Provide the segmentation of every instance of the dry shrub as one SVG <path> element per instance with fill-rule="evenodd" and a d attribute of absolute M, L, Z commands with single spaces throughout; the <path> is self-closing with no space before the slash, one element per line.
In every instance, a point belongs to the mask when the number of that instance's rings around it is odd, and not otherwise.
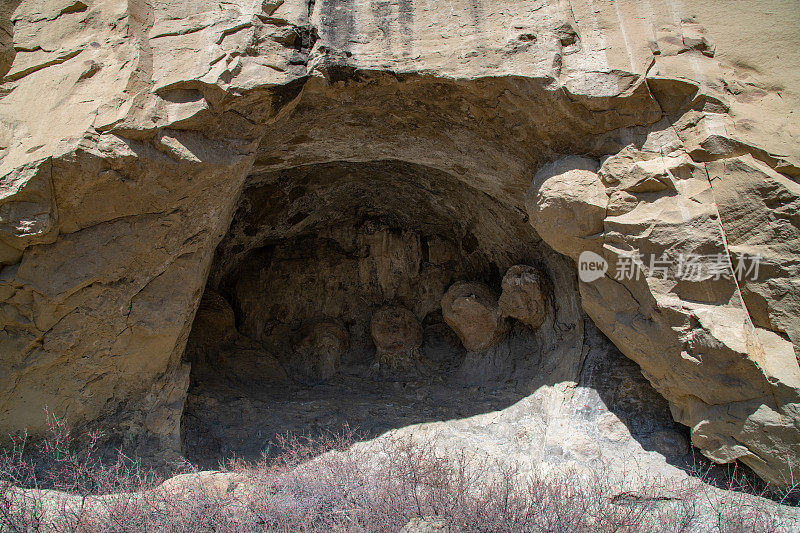
<path fill-rule="evenodd" d="M 78 453 L 63 426 L 54 421 L 54 437 L 29 453 L 22 438 L 0 458 L 0 531 L 95 532 L 334 532 L 338 531 L 397 532 L 413 518 L 436 517 L 449 525 L 451 532 L 626 532 L 687 531 L 756 532 L 789 531 L 796 527 L 786 507 L 739 491 L 722 492 L 697 483 L 668 486 L 657 479 L 625 479 L 602 467 L 588 473 L 523 473 L 511 466 L 473 455 L 469 450 L 443 451 L 430 442 L 406 437 L 355 445 L 351 433 L 314 439 L 288 436 L 276 444 L 284 451 L 277 459 L 263 459 L 258 462 L 232 461 L 225 465 L 222 474 L 211 475 L 184 468 L 180 483 L 157 484 L 157 478 L 120 453 L 111 463 L 97 458 L 96 439 L 89 439 L 91 446 Z"/>

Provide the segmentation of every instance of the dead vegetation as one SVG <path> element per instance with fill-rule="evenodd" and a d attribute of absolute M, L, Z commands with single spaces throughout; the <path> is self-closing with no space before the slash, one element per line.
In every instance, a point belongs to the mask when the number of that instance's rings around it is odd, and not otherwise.
<path fill-rule="evenodd" d="M 746 493 L 755 489 L 744 476 L 730 478 L 730 491 L 720 491 L 700 482 L 668 483 L 656 479 L 626 478 L 603 468 L 580 472 L 563 470 L 546 473 L 523 472 L 489 458 L 473 456 L 468 449 L 446 453 L 430 443 L 410 438 L 380 440 L 367 445 L 356 444 L 349 433 L 316 440 L 288 436 L 277 443 L 284 452 L 279 458 L 252 463 L 232 460 L 217 473 L 193 471 L 190 465 L 180 465 L 181 475 L 165 482 L 120 452 L 110 461 L 104 461 L 93 437 L 78 452 L 63 424 L 52 419 L 53 437 L 30 448 L 24 437 L 16 440 L 14 446 L 4 451 L 0 463 L 0 531 L 7 532 L 320 532 L 341 531 L 398 532 L 414 518 L 446 524 L 450 532 L 659 532 L 664 531 L 769 532 L 791 531 L 797 528 L 795 509 Z"/>

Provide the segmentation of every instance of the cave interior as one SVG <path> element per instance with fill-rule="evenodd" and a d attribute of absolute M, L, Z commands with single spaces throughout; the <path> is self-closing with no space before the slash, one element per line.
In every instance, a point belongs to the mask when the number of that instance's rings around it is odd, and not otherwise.
<path fill-rule="evenodd" d="M 192 369 L 182 424 L 185 453 L 193 462 L 213 467 L 220 458 L 235 456 L 253 458 L 280 453 L 282 435 L 314 437 L 347 433 L 358 439 L 375 437 L 390 430 L 426 422 L 453 420 L 506 409 L 541 387 L 580 375 L 585 356 L 583 331 L 589 321 L 581 311 L 573 266 L 539 239 L 519 207 L 506 205 L 452 175 L 430 167 L 394 160 L 358 162 L 338 161 L 253 173 L 247 178 L 228 232 L 218 246 L 184 354 Z M 622 365 L 642 390 L 637 401 L 656 402 L 658 423 L 671 425 L 664 401 L 600 332 L 593 330 L 604 342 L 600 366 L 613 354 L 617 373 Z M 498 310 L 504 298 L 513 305 L 539 306 L 535 320 Z M 528 293 L 512 294 L 526 274 L 536 277 L 535 303 Z M 638 407 L 628 406 L 630 420 L 644 420 Z M 612 393 L 620 384 L 591 384 Z M 447 303 L 448 290 L 461 287 Z"/>

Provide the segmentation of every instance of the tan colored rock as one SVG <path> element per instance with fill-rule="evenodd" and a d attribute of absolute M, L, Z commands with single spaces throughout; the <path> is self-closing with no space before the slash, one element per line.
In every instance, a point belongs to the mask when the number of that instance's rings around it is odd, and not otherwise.
<path fill-rule="evenodd" d="M 566 451 L 580 461 L 590 463 L 600 458 L 602 454 L 602 450 L 596 440 L 585 434 L 581 433 L 573 433 L 566 436 L 563 444 Z"/>
<path fill-rule="evenodd" d="M 705 455 L 721 463 L 741 459 L 763 477 L 784 484 L 800 457 L 800 446 L 796 445 L 794 408 L 800 398 L 800 374 L 791 344 L 769 331 L 754 327 L 739 291 L 715 197 L 704 168 L 684 155 L 659 156 L 628 149 L 606 160 L 598 173 L 611 193 L 622 190 L 638 199 L 635 207 L 620 214 L 606 217 L 601 238 L 609 270 L 605 277 L 581 285 L 582 305 L 594 321 L 624 353 L 641 365 L 644 374 L 669 401 L 676 420 L 692 428 L 692 441 Z M 716 257 L 723 258 L 722 271 L 714 275 L 707 263 Z M 692 267 L 682 258 L 699 255 L 707 264 Z M 769 441 L 754 437 L 753 428 L 757 426 L 770 433 Z M 635 272 L 626 268 L 631 252 L 635 254 Z M 568 210 L 553 214 L 569 220 Z M 587 191 L 587 204 L 596 196 Z M 574 199 L 573 191 L 563 194 Z M 763 224 L 757 231 L 769 230 Z M 561 174 L 549 179 L 561 180 Z"/>
<path fill-rule="evenodd" d="M 174 497 L 195 498 L 212 494 L 219 497 L 223 497 L 232 493 L 246 481 L 243 475 L 229 472 L 211 471 L 201 471 L 176 475 L 166 480 L 153 490 L 157 494 L 162 493 Z"/>
<path fill-rule="evenodd" d="M 597 163 L 590 159 L 574 156 L 559 160 L 539 170 L 532 183 L 526 198 L 526 207 L 532 224 L 542 238 L 557 251 L 571 257 L 576 257 L 586 250 L 598 252 L 601 245 L 598 236 L 603 232 L 603 222 L 608 204 L 606 191 L 597 175 Z"/>
<path fill-rule="evenodd" d="M 498 307 L 503 316 L 513 318 L 536 330 L 541 325 L 546 317 L 546 295 L 541 273 L 535 268 L 527 265 L 513 265 L 506 273 L 502 281 L 502 291 L 498 303 Z"/>
<path fill-rule="evenodd" d="M 156 456 L 180 450 L 179 420 L 189 372 L 181 360 L 216 247 L 227 230 L 244 183 L 287 171 L 285 180 L 266 192 L 260 226 L 241 229 L 254 238 L 247 251 L 288 234 L 270 222 L 286 200 L 302 194 L 304 168 L 329 162 L 406 161 L 419 171 L 393 183 L 418 183 L 418 190 L 441 193 L 424 209 L 394 209 L 390 214 L 402 225 L 426 212 L 448 221 L 437 226 L 461 250 L 435 244 L 427 250 L 437 269 L 459 255 L 482 272 L 505 268 L 527 257 L 526 234 L 510 229 L 519 215 L 532 169 L 539 169 L 527 206 L 533 226 L 551 247 L 572 257 L 585 248 L 601 253 L 613 264 L 608 276 L 582 288 L 584 308 L 625 354 L 637 361 L 710 457 L 722 461 L 740 456 L 770 480 L 798 460 L 795 367 L 789 355 L 797 344 L 796 178 L 800 159 L 798 10 L 790 3 L 682 2 L 655 0 L 633 14 L 616 3 L 519 1 L 388 4 L 379 16 L 371 3 L 286 2 L 11 2 L 0 5 L 0 290 L 0 433 L 45 431 L 43 408 L 54 407 L 76 427 L 95 423 L 121 432 L 125 444 Z M 648 253 L 763 253 L 765 277 L 736 285 L 708 276 L 692 283 L 677 280 L 675 271 L 629 283 L 614 279 L 618 257 L 635 249 Z M 352 210 L 366 216 L 387 214 L 388 203 L 365 205 L 377 188 L 342 193 L 352 204 L 307 202 L 286 216 L 304 231 Z M 395 291 L 393 269 L 415 264 L 392 255 L 405 243 L 422 259 L 423 243 L 376 238 L 375 287 Z M 464 306 L 481 323 L 475 346 L 496 342 L 500 329 L 493 300 Z M 429 314 L 450 279 L 437 270 L 418 316 Z M 593 161 L 577 158 L 542 169 L 554 152 L 608 157 L 598 179 Z M 235 339 L 256 358 L 263 330 L 253 340 Z M 445 187 L 430 177 L 438 172 L 456 180 Z M 458 203 L 454 197 L 469 190 L 473 201 Z M 420 195 L 406 198 L 406 205 L 420 205 Z"/>
<path fill-rule="evenodd" d="M 744 274 L 739 281 L 743 300 L 755 325 L 787 336 L 795 346 L 795 353 L 800 357 L 800 291 L 797 281 L 800 277 L 800 267 L 792 260 L 800 244 L 800 228 L 797 219 L 797 210 L 800 205 L 800 185 L 749 155 L 706 163 L 721 221 L 724 228 L 733 266 Z M 760 256 L 757 273 L 752 262 L 746 258 Z"/>
<path fill-rule="evenodd" d="M 597 421 L 597 426 L 601 435 L 606 438 L 613 441 L 622 441 L 631 438 L 630 432 L 623 422 L 618 417 L 612 413 L 606 412 L 599 417 Z"/>
<path fill-rule="evenodd" d="M 497 306 L 497 299 L 488 286 L 479 282 L 459 282 L 452 285 L 442 298 L 442 314 L 445 321 L 456 333 L 468 352 L 482 351 L 490 348 L 505 338 L 510 327 Z"/>

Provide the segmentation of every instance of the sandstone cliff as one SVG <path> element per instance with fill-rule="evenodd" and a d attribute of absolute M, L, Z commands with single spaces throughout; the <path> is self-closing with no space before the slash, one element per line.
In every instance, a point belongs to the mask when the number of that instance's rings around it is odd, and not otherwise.
<path fill-rule="evenodd" d="M 800 35 L 797 7 L 790 0 L 731 6 L 726 2 L 544 0 L 467 2 L 239 0 L 231 1 L 47 0 L 5 3 L 0 9 L 0 192 L 0 432 L 43 430 L 45 406 L 74 425 L 101 425 L 139 453 L 170 457 L 181 452 L 180 421 L 190 373 L 184 349 L 205 286 L 239 292 L 240 315 L 256 289 L 269 281 L 248 260 L 267 244 L 321 234 L 351 255 L 368 243 L 376 258 L 361 278 L 374 306 L 401 303 L 421 319 L 435 310 L 454 275 L 500 279 L 512 265 L 541 262 L 572 325 L 581 323 L 575 301 L 669 402 L 674 420 L 691 427 L 693 443 L 716 462 L 742 460 L 766 479 L 785 484 L 800 466 L 800 284 L 798 278 L 799 121 Z M 637 279 L 615 279 L 618 258 L 633 251 L 673 260 L 688 254 L 728 257 L 723 273 L 685 283 L 674 269 L 652 273 L 645 262 Z M 603 278 L 575 287 L 575 268 L 552 250 L 578 261 L 581 251 L 592 250 L 613 266 Z M 402 265 L 416 265 L 430 298 L 413 300 Z M 737 260 L 759 255 L 761 276 L 736 279 Z M 398 236 L 362 227 L 372 215 L 411 233 Z M 256 310 L 239 327 L 261 343 L 265 324 Z"/>

